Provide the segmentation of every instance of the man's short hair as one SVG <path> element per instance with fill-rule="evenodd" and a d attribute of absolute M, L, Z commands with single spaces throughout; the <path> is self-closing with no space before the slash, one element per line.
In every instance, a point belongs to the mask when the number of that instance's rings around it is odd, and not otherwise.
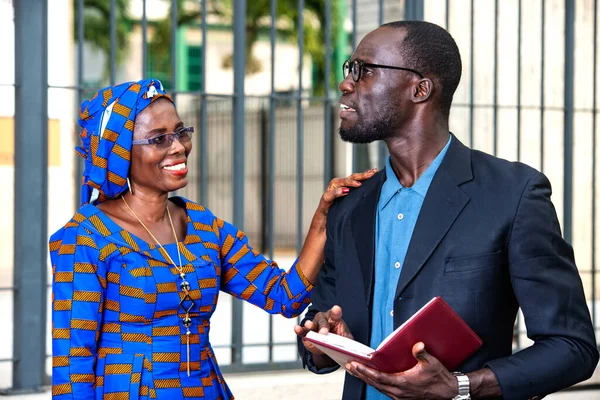
<path fill-rule="evenodd" d="M 384 24 L 382 27 L 398 29 L 404 29 L 406 33 L 403 42 L 398 44 L 404 63 L 403 67 L 415 69 L 433 81 L 437 81 L 441 85 L 440 106 L 444 115 L 449 116 L 453 95 L 460 81 L 462 70 L 462 64 L 459 49 L 451 35 L 443 28 L 435 24 L 423 21 L 397 21 Z"/>

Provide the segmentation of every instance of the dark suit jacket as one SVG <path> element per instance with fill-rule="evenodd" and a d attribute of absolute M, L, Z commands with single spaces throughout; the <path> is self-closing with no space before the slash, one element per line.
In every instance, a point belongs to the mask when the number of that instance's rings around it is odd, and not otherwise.
<path fill-rule="evenodd" d="M 500 384 L 504 399 L 525 399 L 550 393 L 590 377 L 598 361 L 598 353 L 589 313 L 571 247 L 562 237 L 555 210 L 550 199 L 551 185 L 543 174 L 521 163 L 512 163 L 466 147 L 454 136 L 450 147 L 432 182 L 421 209 L 398 283 L 389 283 L 396 294 L 394 306 L 394 327 L 400 325 L 434 296 L 442 296 L 483 340 L 483 346 L 457 369 L 464 373 L 488 366 L 494 372 Z M 332 207 L 328 215 L 324 265 L 319 274 L 307 320 L 337 304 L 342 307 L 344 319 L 356 340 L 369 345 L 374 273 L 375 212 L 381 187 L 385 179 L 385 171 L 381 171 Z M 513 327 L 519 305 L 523 311 L 528 335 L 536 344 L 512 355 Z M 346 373 L 343 399 L 364 399 L 365 389 L 363 382 Z M 305 363 L 312 364 L 300 342 L 300 352 Z"/>

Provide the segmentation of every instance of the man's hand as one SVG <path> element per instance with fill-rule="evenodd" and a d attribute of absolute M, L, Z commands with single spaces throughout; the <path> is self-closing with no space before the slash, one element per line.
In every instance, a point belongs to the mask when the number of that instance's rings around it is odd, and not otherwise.
<path fill-rule="evenodd" d="M 313 321 L 306 321 L 303 326 L 296 325 L 294 328 L 295 333 L 300 337 L 304 338 L 309 331 L 314 331 L 323 334 L 330 332 L 335 334 L 353 339 L 353 337 L 342 318 L 342 308 L 336 305 L 326 312 L 320 312 L 315 315 Z M 322 355 L 324 354 L 311 343 L 303 339 L 304 347 L 314 355 Z"/>
<path fill-rule="evenodd" d="M 376 388 L 384 394 L 395 400 L 400 399 L 452 399 L 458 392 L 457 379 L 434 357 L 428 354 L 423 343 L 419 342 L 413 346 L 412 351 L 413 355 L 417 361 L 417 365 L 409 370 L 393 374 L 388 374 L 372 369 L 354 361 L 345 366 L 346 370 L 352 375 L 362 380 L 366 383 Z"/>

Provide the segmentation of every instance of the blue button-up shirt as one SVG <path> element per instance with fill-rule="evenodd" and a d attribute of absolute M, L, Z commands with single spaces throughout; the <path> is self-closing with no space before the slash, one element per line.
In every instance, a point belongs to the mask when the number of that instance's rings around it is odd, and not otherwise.
<path fill-rule="evenodd" d="M 370 347 L 375 349 L 394 329 L 393 313 L 395 292 L 409 244 L 426 194 L 435 174 L 445 155 L 450 144 L 451 136 L 446 145 L 426 170 L 411 187 L 406 188 L 401 185 L 392 168 L 389 156 L 386 163 L 386 180 L 382 187 L 376 211 L 375 266 L 373 303 L 372 312 L 372 325 Z M 367 386 L 367 400 L 389 399 L 371 386 Z"/>

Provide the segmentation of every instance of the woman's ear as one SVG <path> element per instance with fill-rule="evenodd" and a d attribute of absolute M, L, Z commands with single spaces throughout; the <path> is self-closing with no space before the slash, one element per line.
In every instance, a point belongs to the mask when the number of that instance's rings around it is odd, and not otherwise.
<path fill-rule="evenodd" d="M 412 99 L 413 102 L 421 102 L 425 101 L 429 98 L 432 93 L 433 89 L 433 82 L 428 78 L 422 78 L 414 88 Z"/>

